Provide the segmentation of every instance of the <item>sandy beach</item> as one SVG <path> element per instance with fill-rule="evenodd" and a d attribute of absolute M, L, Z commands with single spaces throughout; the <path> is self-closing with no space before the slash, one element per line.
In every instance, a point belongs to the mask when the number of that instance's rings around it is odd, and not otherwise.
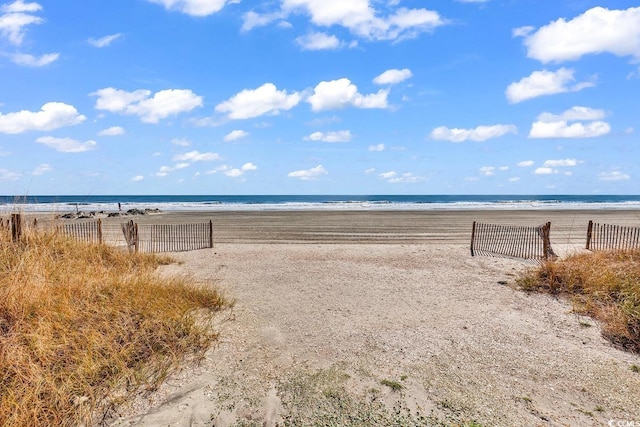
<path fill-rule="evenodd" d="M 156 391 L 141 397 L 110 423 L 121 426 L 276 426 L 297 414 L 300 418 L 335 411 L 336 399 L 352 413 L 419 413 L 437 425 L 459 425 L 473 421 L 483 426 L 605 426 L 609 420 L 640 421 L 640 375 L 629 368 L 640 363 L 640 357 L 616 349 L 602 338 L 597 322 L 572 313 L 570 302 L 547 295 L 530 294 L 514 289 L 515 277 L 530 264 L 518 260 L 469 256 L 471 221 L 505 224 L 537 225 L 551 220 L 551 242 L 561 256 L 584 248 L 588 220 L 623 225 L 640 224 L 640 211 L 360 211 L 266 212 L 198 212 L 164 213 L 135 218 L 141 222 L 172 223 L 213 220 L 215 248 L 171 254 L 179 263 L 164 267 L 161 274 L 187 275 L 202 283 L 222 288 L 237 304 L 219 321 L 220 341 L 199 365 L 185 367 Z M 115 231 L 121 219 L 106 219 L 105 224 Z"/>

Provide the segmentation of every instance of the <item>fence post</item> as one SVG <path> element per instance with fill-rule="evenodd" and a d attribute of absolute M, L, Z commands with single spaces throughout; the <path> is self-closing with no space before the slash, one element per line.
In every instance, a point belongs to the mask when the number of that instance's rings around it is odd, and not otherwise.
<path fill-rule="evenodd" d="M 134 245 L 135 253 L 138 253 L 139 247 L 139 242 L 138 225 L 137 223 L 133 223 L 134 241 Z"/>
<path fill-rule="evenodd" d="M 586 249 L 589 250 L 591 249 L 592 234 L 593 228 L 593 222 L 591 219 L 588 224 L 587 235 L 586 245 Z"/>
<path fill-rule="evenodd" d="M 213 229 L 212 220 L 210 220 L 209 223 L 209 247 L 212 248 L 213 248 Z"/>
<path fill-rule="evenodd" d="M 472 226 L 471 241 L 470 248 L 471 256 L 474 256 L 474 246 L 476 227 L 476 221 L 474 221 Z"/>
<path fill-rule="evenodd" d="M 97 228 L 99 244 L 103 244 L 103 236 L 102 227 L 102 223 L 101 219 L 98 219 L 97 222 Z"/>
<path fill-rule="evenodd" d="M 12 237 L 13 243 L 17 241 L 21 238 L 22 232 L 21 214 L 12 214 L 11 217 L 11 225 Z"/>

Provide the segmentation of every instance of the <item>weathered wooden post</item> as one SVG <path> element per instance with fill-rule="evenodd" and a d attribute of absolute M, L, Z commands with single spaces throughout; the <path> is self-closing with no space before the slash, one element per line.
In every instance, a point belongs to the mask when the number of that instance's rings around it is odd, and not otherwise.
<path fill-rule="evenodd" d="M 470 249 L 471 253 L 471 256 L 474 256 L 474 244 L 476 228 L 476 221 L 474 221 L 472 226 L 471 241 Z"/>
<path fill-rule="evenodd" d="M 209 223 L 209 247 L 212 248 L 213 248 L 213 227 L 212 220 L 210 220 Z"/>
<path fill-rule="evenodd" d="M 97 229 L 99 244 L 103 244 L 103 238 L 102 223 L 101 219 L 98 219 L 97 222 Z"/>
<path fill-rule="evenodd" d="M 586 245 L 586 249 L 589 250 L 591 249 L 592 234 L 593 228 L 593 222 L 591 219 L 588 224 L 587 235 Z"/>
<path fill-rule="evenodd" d="M 138 225 L 137 223 L 133 223 L 134 243 L 134 244 L 135 253 L 138 253 L 139 249 L 139 240 Z"/>
<path fill-rule="evenodd" d="M 11 217 L 11 222 L 12 240 L 13 242 L 17 242 L 21 238 L 22 232 L 22 228 L 21 215 L 19 214 L 12 214 Z"/>

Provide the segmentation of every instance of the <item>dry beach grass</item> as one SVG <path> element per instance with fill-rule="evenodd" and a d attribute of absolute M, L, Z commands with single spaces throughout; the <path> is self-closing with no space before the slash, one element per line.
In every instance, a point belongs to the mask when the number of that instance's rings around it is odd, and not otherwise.
<path fill-rule="evenodd" d="M 21 242 L 13 243 L 6 231 L 0 230 L 0 296 L 0 426 L 73 426 L 91 422 L 92 417 L 109 416 L 109 409 L 124 401 L 140 388 L 154 389 L 184 358 L 201 356 L 217 337 L 215 331 L 196 321 L 196 313 L 201 321 L 227 305 L 216 289 L 195 286 L 182 279 L 156 277 L 154 269 L 169 260 L 155 256 L 131 255 L 107 246 L 83 244 L 50 232 L 27 233 Z"/>

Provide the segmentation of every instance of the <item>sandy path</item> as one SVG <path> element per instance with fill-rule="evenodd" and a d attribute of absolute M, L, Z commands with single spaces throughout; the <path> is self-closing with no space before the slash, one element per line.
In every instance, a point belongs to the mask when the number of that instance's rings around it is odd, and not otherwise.
<path fill-rule="evenodd" d="M 521 426 L 605 425 L 609 419 L 636 420 L 640 417 L 640 375 L 629 370 L 632 364 L 640 365 L 640 358 L 614 349 L 601 338 L 596 322 L 572 314 L 569 304 L 545 295 L 531 295 L 512 289 L 515 276 L 526 264 L 511 260 L 470 256 L 465 242 L 444 242 L 433 234 L 417 243 L 364 243 L 317 242 L 309 239 L 285 240 L 281 234 L 263 235 L 266 242 L 282 240 L 288 243 L 265 243 L 254 236 L 260 230 L 254 223 L 244 232 L 253 234 L 254 243 L 218 243 L 214 249 L 174 255 L 182 264 L 169 266 L 163 273 L 188 274 L 199 280 L 221 285 L 238 303 L 221 328 L 221 340 L 200 367 L 190 368 L 172 378 L 157 394 L 137 402 L 138 414 L 120 419 L 118 425 L 177 426 L 275 425 L 286 414 L 310 414 L 320 404 L 310 391 L 336 387 L 343 396 L 342 401 L 358 412 L 366 402 L 382 402 L 388 408 L 400 405 L 445 425 L 473 420 L 485 426 Z M 303 224 L 289 225 L 291 229 L 334 234 L 351 233 L 363 225 L 347 224 L 339 217 L 308 216 Z M 440 234 L 469 218 L 454 215 L 429 224 Z M 396 234 L 415 236 L 415 221 L 396 216 Z M 582 237 L 571 240 L 572 228 L 560 244 L 579 247 Z M 403 386 L 398 392 L 380 383 L 387 379 Z M 358 224 L 373 220 L 370 215 L 360 215 Z M 241 230 L 246 220 L 235 224 Z"/>

